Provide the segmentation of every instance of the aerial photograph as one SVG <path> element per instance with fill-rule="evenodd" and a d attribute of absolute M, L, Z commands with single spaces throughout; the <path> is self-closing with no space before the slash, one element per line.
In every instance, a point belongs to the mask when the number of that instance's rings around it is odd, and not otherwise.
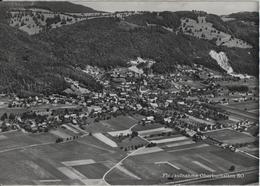
<path fill-rule="evenodd" d="M 0 5 L 0 185 L 133 185 L 259 185 L 259 5 L 257 0 L 238 1 L 232 0 L 213 1 L 143 0 L 83 0 L 51 1 L 1 0 Z"/>

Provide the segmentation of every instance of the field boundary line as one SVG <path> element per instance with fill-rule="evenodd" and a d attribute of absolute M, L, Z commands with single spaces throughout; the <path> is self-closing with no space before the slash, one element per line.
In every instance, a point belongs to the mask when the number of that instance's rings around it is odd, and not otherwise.
<path fill-rule="evenodd" d="M 189 150 L 194 149 L 198 149 L 202 147 L 206 147 L 210 145 L 207 144 L 203 144 L 198 146 L 187 148 L 179 149 L 167 151 L 168 152 L 175 152 Z"/>
<path fill-rule="evenodd" d="M 3 150 L 0 150 L 0 153 L 9 152 L 9 151 L 20 150 L 33 147 L 41 146 L 55 144 L 54 142 L 49 142 L 47 143 L 35 144 L 24 146 L 12 148 L 7 149 Z"/>
<path fill-rule="evenodd" d="M 167 164 L 174 168 L 178 170 L 180 170 L 180 168 L 170 162 L 166 161 L 163 161 L 159 162 L 155 162 L 155 164 Z"/>
<path fill-rule="evenodd" d="M 253 155 L 241 150 L 237 149 L 237 151 L 245 154 L 249 156 L 259 160 L 259 157 Z"/>

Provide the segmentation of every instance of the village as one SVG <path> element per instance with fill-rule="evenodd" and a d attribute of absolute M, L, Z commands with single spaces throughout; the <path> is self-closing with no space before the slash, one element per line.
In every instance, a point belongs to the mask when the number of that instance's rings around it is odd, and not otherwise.
<path fill-rule="evenodd" d="M 103 85 L 102 92 L 93 92 L 84 87 L 80 83 L 67 78 L 66 81 L 71 84 L 70 88 L 66 89 L 62 95 L 56 94 L 46 96 L 42 95 L 23 98 L 19 97 L 14 94 L 6 95 L 1 93 L 0 104 L 1 113 L 0 120 L 0 129 L 2 134 L 14 131 L 25 135 L 36 134 L 54 135 L 52 143 L 61 144 L 68 142 L 80 140 L 87 136 L 95 139 L 113 148 L 117 148 L 124 152 L 130 154 L 138 150 L 143 151 L 140 155 L 185 146 L 191 148 L 211 146 L 235 153 L 245 153 L 257 159 L 259 128 L 257 108 L 258 96 L 258 88 L 254 77 L 243 79 L 211 70 L 199 65 L 187 66 L 178 65 L 174 73 L 162 75 L 153 73 L 151 66 L 156 61 L 138 58 L 129 62 L 127 67 L 115 68 L 106 72 L 96 67 L 89 66 L 81 70 L 90 75 Z M 234 165 L 230 165 L 229 171 L 234 170 Z M 173 178 L 169 177 L 165 180 L 171 182 Z"/>
<path fill-rule="evenodd" d="M 226 110 L 225 106 L 231 105 L 237 103 L 247 103 L 258 102 L 257 86 L 247 87 L 245 91 L 243 86 L 239 91 L 240 81 L 255 81 L 254 77 L 250 77 L 251 79 L 240 80 L 239 78 L 214 72 L 201 66 L 194 65 L 194 67 L 184 66 L 178 66 L 175 73 L 163 75 L 155 75 L 149 67 L 156 62 L 149 60 L 145 60 L 138 58 L 129 62 L 130 67 L 126 68 L 117 68 L 105 73 L 96 67 L 87 66 L 83 71 L 91 75 L 103 84 L 104 88 L 103 92 L 94 92 L 88 91 L 77 93 L 73 88 L 65 95 L 54 95 L 38 97 L 19 98 L 14 95 L 9 96 L 11 101 L 8 104 L 8 109 L 24 110 L 18 114 L 12 112 L 9 114 L 3 113 L 1 117 L 1 128 L 2 132 L 20 129 L 29 132 L 45 132 L 53 127 L 57 128 L 66 123 L 71 123 L 80 127 L 84 130 L 84 126 L 90 124 L 86 118 L 94 118 L 94 122 L 105 120 L 122 115 L 132 115 L 139 114 L 143 116 L 140 124 L 160 123 L 179 130 L 187 135 L 191 137 L 198 134 L 202 131 L 207 131 L 224 128 L 232 128 L 241 132 L 246 132 L 258 126 L 257 117 L 253 117 L 249 110 L 249 116 L 240 117 L 233 111 Z M 226 82 L 233 86 L 234 90 L 229 90 Z M 253 136 L 258 136 L 257 130 L 255 128 Z M 142 65 L 146 67 L 142 69 L 137 67 Z M 242 112 L 248 112 L 247 107 Z M 79 86 L 79 85 L 72 84 L 72 87 Z"/>

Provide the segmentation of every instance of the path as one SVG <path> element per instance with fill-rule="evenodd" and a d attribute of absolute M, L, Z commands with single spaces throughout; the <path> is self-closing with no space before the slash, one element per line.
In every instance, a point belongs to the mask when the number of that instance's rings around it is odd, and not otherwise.
<path fill-rule="evenodd" d="M 140 150 L 145 148 L 146 147 L 142 147 L 138 149 L 133 151 L 127 155 L 127 156 L 122 159 L 112 167 L 104 174 L 102 178 L 104 182 L 108 184 L 109 185 L 111 185 L 107 182 L 106 182 L 105 178 L 113 169 L 122 164 L 123 161 L 127 159 L 127 158 L 135 153 Z"/>

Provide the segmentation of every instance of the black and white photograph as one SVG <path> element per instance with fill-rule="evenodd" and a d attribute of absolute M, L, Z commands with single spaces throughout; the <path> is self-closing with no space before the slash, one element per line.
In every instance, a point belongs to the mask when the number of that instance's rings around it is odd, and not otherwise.
<path fill-rule="evenodd" d="M 111 185 L 259 185 L 259 0 L 150 0 L 25 0 L 1 0 L 0 5 L 0 185 L 22 185 L 39 186 L 56 185 L 102 186 Z"/>

